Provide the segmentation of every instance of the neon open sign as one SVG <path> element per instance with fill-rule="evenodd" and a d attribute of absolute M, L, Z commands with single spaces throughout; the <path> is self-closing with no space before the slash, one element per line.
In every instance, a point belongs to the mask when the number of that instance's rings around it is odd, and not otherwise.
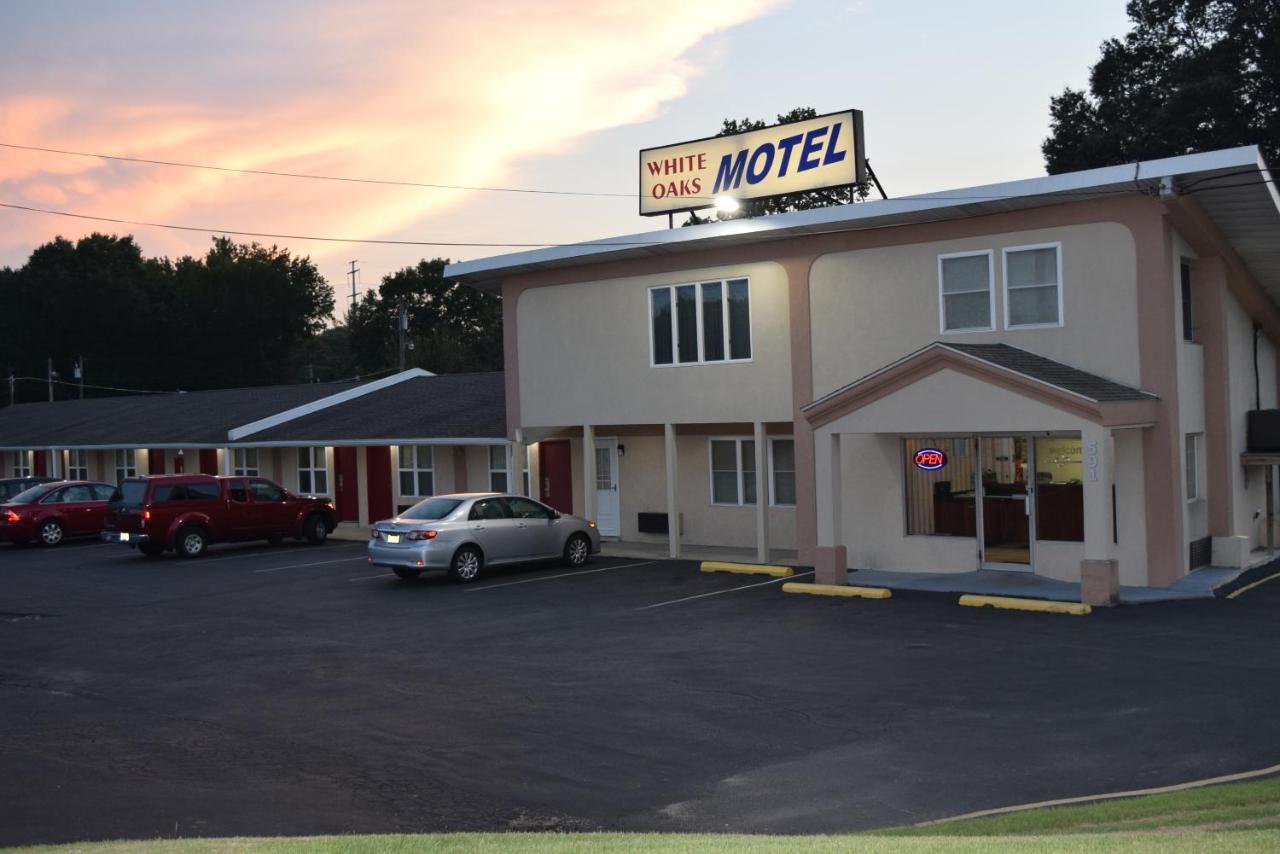
<path fill-rule="evenodd" d="M 947 456 L 942 450 L 931 448 L 923 448 L 914 453 L 913 460 L 914 464 L 920 469 L 927 471 L 936 471 L 942 469 L 947 464 Z"/>

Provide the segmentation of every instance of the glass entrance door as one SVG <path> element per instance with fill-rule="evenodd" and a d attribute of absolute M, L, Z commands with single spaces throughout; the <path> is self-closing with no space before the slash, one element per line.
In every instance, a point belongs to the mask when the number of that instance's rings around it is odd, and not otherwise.
<path fill-rule="evenodd" d="M 1032 444 L 1026 436 L 983 436 L 978 439 L 978 458 L 980 493 L 980 521 L 982 569 L 1031 571 L 1034 524 L 1034 465 Z"/>

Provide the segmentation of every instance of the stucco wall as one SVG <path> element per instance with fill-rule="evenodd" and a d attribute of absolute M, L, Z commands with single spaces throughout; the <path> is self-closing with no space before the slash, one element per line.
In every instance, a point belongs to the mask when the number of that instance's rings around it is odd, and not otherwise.
<path fill-rule="evenodd" d="M 1231 460 L 1237 461 L 1247 448 L 1247 412 L 1257 407 L 1258 397 L 1263 409 L 1276 408 L 1277 402 L 1276 348 L 1263 334 L 1258 335 L 1258 383 L 1255 388 L 1254 358 L 1253 353 L 1254 337 L 1252 321 L 1236 299 L 1228 293 L 1226 317 L 1228 340 L 1230 418 L 1231 432 Z M 1265 484 L 1263 468 L 1252 468 L 1246 471 L 1240 465 L 1232 465 L 1234 534 L 1250 536 L 1252 547 L 1257 548 L 1265 542 Z"/>
<path fill-rule="evenodd" d="M 1116 223 L 1095 223 L 831 254 L 816 260 L 811 275 L 811 305 L 815 398 L 829 392 L 937 340 L 976 343 L 1004 342 L 1128 384 L 1139 385 L 1137 337 L 1136 250 L 1130 230 Z M 1003 331 L 1003 276 L 1001 252 L 1003 248 L 1056 241 L 1062 241 L 1063 327 Z M 994 249 L 996 331 L 940 335 L 938 263 L 939 254 Z"/>
<path fill-rule="evenodd" d="M 520 375 L 520 423 L 526 427 L 602 424 L 707 423 L 792 419 L 790 348 L 787 277 L 779 265 L 767 262 L 530 289 L 518 296 L 518 359 Z M 750 362 L 651 367 L 649 287 L 739 277 L 749 278 L 751 296 L 752 358 Z"/>
<path fill-rule="evenodd" d="M 1169 285 L 1174 291 L 1174 302 L 1176 309 L 1172 332 L 1177 340 L 1178 401 L 1180 442 L 1178 448 L 1180 475 L 1178 479 L 1184 499 L 1187 494 L 1186 461 L 1186 436 L 1190 434 L 1203 434 L 1205 429 L 1204 355 L 1202 343 L 1186 341 L 1184 336 L 1181 297 L 1181 265 L 1184 259 L 1194 262 L 1196 258 L 1194 251 L 1178 233 L 1174 232 L 1172 238 L 1171 272 Z M 1184 500 L 1184 538 L 1187 543 L 1209 536 L 1208 503 L 1206 499 L 1207 483 L 1203 457 L 1208 453 L 1205 441 L 1201 439 L 1201 470 L 1200 497 L 1193 500 Z M 1193 315 L 1193 327 L 1197 321 Z M 1184 560 L 1188 559 L 1184 548 Z"/>

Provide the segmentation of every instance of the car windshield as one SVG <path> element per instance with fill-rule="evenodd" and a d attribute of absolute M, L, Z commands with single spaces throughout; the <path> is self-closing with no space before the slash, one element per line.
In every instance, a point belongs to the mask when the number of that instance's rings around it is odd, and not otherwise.
<path fill-rule="evenodd" d="M 111 496 L 111 503 L 137 506 L 141 506 L 145 496 L 147 484 L 143 481 L 124 480 Z"/>
<path fill-rule="evenodd" d="M 53 489 L 55 485 L 47 484 L 40 485 L 31 487 L 9 499 L 9 503 L 20 504 L 30 504 L 37 501 Z"/>
<path fill-rule="evenodd" d="M 424 520 L 437 520 L 444 519 L 457 509 L 462 502 L 458 499 L 438 498 L 430 498 L 418 503 L 400 515 L 401 519 Z"/>

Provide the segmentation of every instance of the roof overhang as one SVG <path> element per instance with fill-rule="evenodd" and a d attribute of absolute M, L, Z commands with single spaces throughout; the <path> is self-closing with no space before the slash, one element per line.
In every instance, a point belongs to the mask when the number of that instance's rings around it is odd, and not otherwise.
<path fill-rule="evenodd" d="M 1141 427 L 1155 423 L 1157 415 L 1158 399 L 1148 394 L 1136 400 L 1100 401 L 962 352 L 939 342 L 935 342 L 802 407 L 801 412 L 812 427 L 819 428 L 941 371 L 950 370 L 1035 400 L 1083 419 L 1110 428 Z"/>
<path fill-rule="evenodd" d="M 642 233 L 501 255 L 450 264 L 443 275 L 489 292 L 499 292 L 503 278 L 600 262 L 673 255 L 684 252 L 814 235 L 974 217 L 1072 202 L 1129 195 L 1158 197 L 1162 194 L 1191 194 L 1216 222 L 1258 281 L 1280 303 L 1280 198 L 1257 146 L 1241 147 L 926 194 Z"/>

